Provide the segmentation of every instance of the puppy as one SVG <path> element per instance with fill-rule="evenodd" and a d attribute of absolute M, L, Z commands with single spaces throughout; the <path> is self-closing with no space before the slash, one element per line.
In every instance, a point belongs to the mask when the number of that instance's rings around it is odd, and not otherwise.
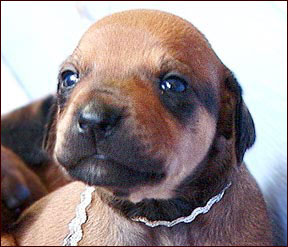
<path fill-rule="evenodd" d="M 25 208 L 29 206 L 35 201 L 47 194 L 47 191 L 45 187 L 41 182 L 38 176 L 31 171 L 17 155 L 10 150 L 1 146 L 1 231 L 7 231 L 10 225 L 14 222 L 21 211 Z"/>
<path fill-rule="evenodd" d="M 80 200 L 80 193 L 84 191 L 85 183 L 97 189 L 92 194 L 92 201 L 86 211 L 88 221 L 82 224 L 83 235 L 73 244 L 84 245 L 253 245 L 271 246 L 271 231 L 264 201 L 257 185 L 243 162 L 244 152 L 254 144 L 255 132 L 252 118 L 242 99 L 240 86 L 230 70 L 220 61 L 208 42 L 196 28 L 186 21 L 171 14 L 149 10 L 134 10 L 114 14 L 99 21 L 90 27 L 71 56 L 64 62 L 60 70 L 57 97 L 47 135 L 44 142 L 46 148 L 73 179 L 81 181 L 68 184 L 38 201 L 22 214 L 13 232 L 18 245 L 62 245 L 69 232 L 68 225 L 75 216 L 75 209 Z"/>
<path fill-rule="evenodd" d="M 49 111 L 54 100 L 54 96 L 49 96 L 43 99 L 39 100 L 5 115 L 1 116 L 1 203 L 2 207 L 1 214 L 1 231 L 6 231 L 9 227 L 17 218 L 20 212 L 35 201 L 42 197 L 48 193 L 67 183 L 68 180 L 63 177 L 59 171 L 59 167 L 55 166 L 54 162 L 52 162 L 46 152 L 41 148 L 45 130 L 45 126 L 49 117 Z"/>

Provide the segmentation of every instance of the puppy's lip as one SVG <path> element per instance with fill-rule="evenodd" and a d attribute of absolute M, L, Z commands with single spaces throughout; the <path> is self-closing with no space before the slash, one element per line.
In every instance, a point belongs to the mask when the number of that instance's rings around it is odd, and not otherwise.
<path fill-rule="evenodd" d="M 80 165 L 90 159 L 104 160 L 108 160 L 105 155 L 101 154 L 93 154 L 91 155 L 82 157 L 78 160 L 75 162 L 73 162 L 63 159 L 61 156 L 55 155 L 55 158 L 58 163 L 64 167 L 68 169 L 75 166 Z"/>
<path fill-rule="evenodd" d="M 61 166 L 62 166 L 68 171 L 72 169 L 84 167 L 85 165 L 89 164 L 93 166 L 97 166 L 99 161 L 103 166 L 103 162 L 104 162 L 109 166 L 115 164 L 116 166 L 120 166 L 129 170 L 133 171 L 137 173 L 148 174 L 158 177 L 158 176 L 163 177 L 165 176 L 165 172 L 162 170 L 157 171 L 149 170 L 144 169 L 138 166 L 139 167 L 129 164 L 125 164 L 125 162 L 122 162 L 109 155 L 105 154 L 97 153 L 95 153 L 90 155 L 84 156 L 76 160 L 70 159 L 64 159 L 60 156 L 55 155 L 56 159 Z"/>
<path fill-rule="evenodd" d="M 127 188 L 133 187 L 136 185 L 158 182 L 164 178 L 165 174 L 146 171 L 140 171 L 137 169 L 133 169 L 124 164 L 111 159 L 104 155 L 95 154 L 88 157 L 82 158 L 77 164 L 72 166 L 66 167 L 67 173 L 73 178 L 81 181 L 91 186 L 102 186 L 112 188 Z"/>

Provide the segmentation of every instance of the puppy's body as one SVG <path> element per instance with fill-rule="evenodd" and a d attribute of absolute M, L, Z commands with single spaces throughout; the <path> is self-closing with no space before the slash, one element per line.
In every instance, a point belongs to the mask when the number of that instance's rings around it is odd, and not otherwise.
<path fill-rule="evenodd" d="M 171 228 L 162 227 L 150 228 L 144 225 L 132 221 L 122 216 L 101 200 L 97 193 L 93 194 L 92 203 L 87 212 L 88 220 L 84 225 L 83 230 L 83 238 L 78 244 L 83 246 L 108 245 L 191 245 L 199 246 L 204 245 L 224 246 L 227 245 L 247 246 L 260 245 L 267 246 L 271 240 L 271 236 L 266 227 L 268 223 L 268 218 L 266 214 L 258 214 L 265 211 L 265 205 L 256 183 L 251 178 L 244 165 L 235 177 L 234 184 L 224 197 L 221 203 L 215 205 L 209 213 L 198 216 L 197 220 L 189 224 L 182 223 Z M 75 209 L 80 200 L 80 193 L 84 191 L 85 185 L 78 182 L 74 182 L 56 191 L 37 202 L 28 210 L 22 215 L 21 220 L 16 229 L 15 236 L 19 245 L 62 245 L 64 239 L 68 233 L 68 225 L 75 216 Z M 249 207 L 247 203 L 253 201 L 253 207 Z"/>
<path fill-rule="evenodd" d="M 75 51 L 65 62 L 60 70 L 57 99 L 49 126 L 49 134 L 45 140 L 46 148 L 73 178 L 97 187 L 88 215 L 88 221 L 84 226 L 84 235 L 79 244 L 84 245 L 271 245 L 271 232 L 264 201 L 255 182 L 242 162 L 245 151 L 254 144 L 255 132 L 252 118 L 242 99 L 241 88 L 232 74 L 221 62 L 201 33 L 190 24 L 178 17 L 163 12 L 142 10 L 118 13 L 97 22 L 84 35 Z M 66 186 L 37 202 L 23 214 L 13 232 L 19 245 L 61 245 L 68 232 L 68 224 L 74 216 L 74 211 L 84 185 L 77 182 Z M 213 197 L 217 195 L 231 183 L 222 199 L 205 214 L 197 216 L 190 224 L 181 223 L 170 228 L 163 226 L 151 228 L 141 223 L 134 222 L 131 218 L 144 217 L 151 221 L 171 221 L 188 215 L 198 207 L 202 207 Z"/>

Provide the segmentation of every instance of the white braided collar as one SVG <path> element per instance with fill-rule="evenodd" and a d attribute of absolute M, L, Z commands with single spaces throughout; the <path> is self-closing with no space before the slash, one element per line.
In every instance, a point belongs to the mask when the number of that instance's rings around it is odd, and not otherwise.
<path fill-rule="evenodd" d="M 92 194 L 95 190 L 95 187 L 86 186 L 85 190 L 81 193 L 80 198 L 81 198 L 80 202 L 76 208 L 76 215 L 74 219 L 68 225 L 69 229 L 69 233 L 65 238 L 63 242 L 63 246 L 77 246 L 80 240 L 82 239 L 83 235 L 82 225 L 86 222 L 88 218 L 86 208 L 91 204 L 92 198 Z M 179 223 L 189 223 L 193 221 L 199 214 L 204 214 L 208 212 L 215 203 L 219 202 L 222 198 L 226 190 L 231 186 L 231 181 L 219 194 L 211 198 L 204 207 L 199 207 L 193 210 L 191 214 L 188 216 L 178 218 L 172 221 L 158 220 L 160 221 L 151 221 L 144 217 L 134 217 L 130 219 L 136 222 L 141 222 L 150 227 L 163 226 L 168 227 L 172 227 Z"/>
<path fill-rule="evenodd" d="M 178 218 L 172 221 L 158 220 L 160 221 L 151 221 L 149 220 L 145 217 L 137 217 L 131 218 L 132 220 L 137 222 L 141 222 L 150 227 L 163 226 L 168 227 L 172 227 L 177 224 L 182 223 L 189 223 L 193 221 L 199 214 L 204 214 L 208 212 L 213 205 L 221 200 L 226 190 L 231 186 L 231 181 L 219 194 L 211 198 L 204 207 L 199 207 L 195 208 L 189 216 L 186 216 Z"/>
<path fill-rule="evenodd" d="M 81 193 L 80 198 L 80 203 L 77 205 L 76 210 L 76 215 L 74 219 L 70 222 L 68 226 L 69 228 L 69 232 L 67 236 L 65 238 L 63 242 L 63 246 L 77 246 L 79 241 L 82 239 L 83 235 L 82 225 L 86 222 L 88 217 L 87 214 L 86 208 L 91 204 L 92 198 L 92 193 L 93 193 L 95 189 L 94 187 L 86 186 L 84 191 Z"/>

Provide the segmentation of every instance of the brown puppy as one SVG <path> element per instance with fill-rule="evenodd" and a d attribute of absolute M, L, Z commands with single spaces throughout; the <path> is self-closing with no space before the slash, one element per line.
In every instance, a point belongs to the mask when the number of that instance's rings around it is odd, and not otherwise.
<path fill-rule="evenodd" d="M 87 214 L 89 219 L 83 226 L 83 236 L 78 245 L 271 245 L 271 233 L 264 202 L 256 183 L 242 162 L 245 151 L 254 144 L 255 136 L 253 121 L 248 110 L 242 100 L 240 87 L 230 71 L 223 65 L 201 33 L 189 23 L 178 17 L 158 11 L 139 10 L 119 13 L 105 18 L 93 25 L 84 35 L 75 51 L 62 66 L 59 77 L 57 108 L 49 129 L 49 134 L 45 142 L 47 148 L 73 178 L 97 187 Z M 74 182 L 56 191 L 37 202 L 22 215 L 14 232 L 18 245 L 61 245 L 68 232 L 68 224 L 75 215 L 75 209 L 85 185 L 80 182 Z M 212 203 L 213 206 L 193 220 L 168 227 L 169 223 L 160 221 L 173 221 L 188 216 L 197 208 Z M 135 220 L 150 222 L 165 224 L 153 228 Z M 211 202 L 217 197 L 219 202 Z"/>

